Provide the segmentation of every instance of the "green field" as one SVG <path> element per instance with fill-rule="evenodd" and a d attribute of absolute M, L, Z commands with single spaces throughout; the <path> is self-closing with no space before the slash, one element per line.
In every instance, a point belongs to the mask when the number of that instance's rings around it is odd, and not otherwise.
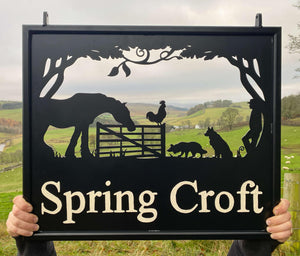
<path fill-rule="evenodd" d="M 130 111 L 132 119 L 139 124 L 153 124 L 147 119 L 146 118 L 146 114 L 147 112 L 152 111 L 153 113 L 157 113 L 159 104 L 156 105 L 152 104 L 141 104 L 137 103 L 133 104 L 128 103 L 127 106 Z M 167 114 L 166 118 L 164 120 L 166 123 L 170 124 L 170 120 L 178 118 L 186 115 L 186 110 L 178 109 L 174 107 L 170 106 L 166 107 Z"/>
<path fill-rule="evenodd" d="M 20 108 L 18 109 L 6 109 L 8 110 L 2 109 L 0 111 L 0 118 L 7 118 L 17 121 L 22 121 L 22 109 Z"/>
<path fill-rule="evenodd" d="M 171 144 L 175 144 L 181 141 L 189 142 L 194 141 L 195 141 L 201 144 L 204 149 L 208 151 L 208 153 L 204 156 L 209 157 L 210 157 L 215 154 L 214 153 L 213 148 L 210 146 L 208 137 L 204 136 L 205 131 L 207 130 L 193 129 L 187 129 L 185 130 L 177 131 L 167 134 L 166 139 L 166 143 L 167 147 Z M 218 132 L 222 137 L 228 144 L 230 148 L 233 153 L 233 155 L 236 155 L 238 148 L 243 145 L 241 138 L 245 135 L 248 130 L 248 126 L 247 128 L 246 126 L 241 128 L 233 130 L 229 132 L 228 131 L 224 131 Z"/>
<path fill-rule="evenodd" d="M 189 122 L 189 125 L 194 126 L 198 124 L 202 121 L 202 122 L 209 118 L 211 124 L 216 124 L 223 113 L 227 108 L 208 108 L 197 112 L 191 115 L 187 116 L 186 111 L 178 110 L 171 108 L 169 110 L 167 106 L 167 116 L 164 121 L 169 125 L 178 126 L 182 126 Z M 150 122 L 145 118 L 145 114 L 149 108 L 155 113 L 158 109 L 141 107 L 138 112 L 135 108 L 132 112 L 132 118 L 137 121 L 141 124 L 150 124 Z M 245 121 L 250 115 L 250 111 L 249 106 L 246 102 L 242 102 L 238 103 L 233 103 L 230 107 L 235 108 L 239 111 L 240 118 Z"/>
<path fill-rule="evenodd" d="M 222 113 L 228 108 L 207 108 L 209 109 L 202 110 L 195 113 L 189 116 L 185 116 L 177 117 L 176 116 L 168 118 L 168 124 L 173 125 L 181 125 L 189 121 L 192 126 L 194 126 L 200 122 L 205 120 L 209 118 L 211 124 L 216 124 L 218 120 L 221 117 Z M 239 111 L 239 115 L 243 118 L 241 119 L 244 120 L 248 117 L 250 116 L 250 109 L 248 108 L 242 107 L 240 108 L 235 108 Z M 244 106 L 243 103 L 242 106 Z"/>

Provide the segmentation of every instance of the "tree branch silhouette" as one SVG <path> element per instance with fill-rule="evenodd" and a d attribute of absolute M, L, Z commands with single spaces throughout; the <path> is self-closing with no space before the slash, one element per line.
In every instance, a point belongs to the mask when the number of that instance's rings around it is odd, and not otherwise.
<path fill-rule="evenodd" d="M 124 61 L 122 62 L 117 66 L 112 68 L 111 73 L 107 76 L 114 76 L 118 75 L 119 71 L 119 67 L 120 69 L 121 65 L 123 69 L 127 77 L 128 76 L 132 73 L 126 63 L 128 62 L 131 63 L 141 65 L 150 65 L 158 63 L 165 60 L 166 61 L 176 58 L 177 59 L 182 59 L 181 55 L 177 56 L 171 56 L 175 51 L 175 49 L 172 49 L 169 51 L 166 50 L 161 52 L 159 58 L 153 61 L 149 61 L 150 57 L 150 50 L 146 49 L 137 49 L 135 54 L 139 57 L 143 57 L 145 54 L 145 58 L 141 60 L 134 60 L 130 59 L 123 55 Z"/>
<path fill-rule="evenodd" d="M 50 59 L 50 67 L 48 73 L 42 78 L 42 82 L 44 86 L 57 74 L 58 76 L 55 82 L 50 89 L 46 94 L 44 97 L 45 98 L 50 99 L 58 90 L 62 84 L 64 80 L 64 72 L 66 68 L 74 64 L 75 62 L 78 58 L 74 57 L 66 58 L 68 57 L 64 56 L 61 59 L 61 63 L 57 68 L 55 64 L 57 60 L 55 61 L 52 59 Z"/>
<path fill-rule="evenodd" d="M 256 72 L 255 71 L 253 61 L 255 60 L 250 61 L 250 63 L 247 59 L 249 66 L 250 67 L 245 67 L 243 62 L 243 58 L 239 57 L 236 59 L 231 56 L 224 57 L 231 63 L 231 64 L 239 69 L 240 73 L 240 79 L 243 85 L 246 90 L 254 99 L 258 99 L 262 101 L 264 101 L 255 90 L 249 81 L 247 77 L 247 74 L 252 77 L 254 81 L 255 81 L 259 88 L 261 88 L 261 83 L 260 78 Z"/>

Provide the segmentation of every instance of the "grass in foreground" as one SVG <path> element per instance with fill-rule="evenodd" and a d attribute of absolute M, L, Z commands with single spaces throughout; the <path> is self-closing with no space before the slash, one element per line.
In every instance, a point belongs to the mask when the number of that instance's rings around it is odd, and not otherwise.
<path fill-rule="evenodd" d="M 137 241 L 128 240 L 124 241 L 55 241 L 55 247 L 59 256 L 118 256 L 122 255 L 141 256 L 201 256 L 225 256 L 230 248 L 232 241 L 228 240 L 177 240 L 163 240 L 159 241 L 155 240 L 147 241 Z M 0 255 L 7 256 L 12 256 L 16 255 L 16 250 L 15 241 L 7 234 L 5 225 L 2 221 L 0 224 Z M 287 248 L 283 251 L 280 247 L 271 255 L 276 256 L 297 256 L 297 252 L 289 252 Z"/>
<path fill-rule="evenodd" d="M 0 193 L 14 192 L 21 191 L 22 191 L 22 168 L 20 167 L 9 171 L 1 173 L 0 174 Z"/>
<path fill-rule="evenodd" d="M 226 253 L 229 249 L 232 241 L 216 241 L 180 240 L 176 241 L 172 240 L 166 240 L 158 241 L 154 240 L 148 241 L 130 241 L 84 241 L 76 242 L 78 247 L 74 251 L 74 242 L 67 241 L 61 242 L 55 242 L 56 250 L 62 250 L 59 254 L 64 256 L 81 255 L 109 255 L 113 256 L 124 255 L 143 255 L 147 256 L 169 255 L 175 256 L 179 255 L 200 256 L 217 256 L 226 255 Z M 63 251 L 67 248 L 64 254 Z"/>

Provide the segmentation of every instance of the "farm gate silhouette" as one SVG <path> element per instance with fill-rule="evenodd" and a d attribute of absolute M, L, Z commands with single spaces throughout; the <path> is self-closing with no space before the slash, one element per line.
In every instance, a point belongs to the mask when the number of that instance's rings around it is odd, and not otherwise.
<path fill-rule="evenodd" d="M 102 157 L 132 157 L 151 158 L 158 157 L 160 158 L 165 157 L 165 124 L 159 125 L 135 125 L 136 130 L 133 132 L 128 132 L 126 127 L 119 125 L 104 125 L 97 121 L 96 128 L 96 145 L 95 156 L 99 158 Z"/>

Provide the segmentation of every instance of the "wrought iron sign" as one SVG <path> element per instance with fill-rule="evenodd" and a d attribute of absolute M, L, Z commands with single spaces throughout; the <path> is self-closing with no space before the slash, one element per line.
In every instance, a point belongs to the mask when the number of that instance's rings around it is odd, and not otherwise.
<path fill-rule="evenodd" d="M 272 208 L 280 197 L 280 61 L 281 28 L 241 27 L 197 27 L 71 26 L 23 26 L 24 72 L 24 197 L 34 205 L 34 212 L 39 218 L 40 231 L 34 234 L 33 238 L 62 239 L 184 239 L 267 237 L 265 219 L 272 214 Z M 221 132 L 217 122 L 210 122 L 205 129 L 190 129 L 194 120 L 192 115 L 186 116 L 186 109 L 201 103 L 230 99 L 235 93 L 250 104 L 245 106 L 250 116 L 244 123 L 243 134 L 228 137 Z M 229 73 L 236 81 L 226 82 Z M 233 140 L 238 140 L 238 146 L 233 146 Z M 209 111 L 209 103 L 202 112 Z"/>

